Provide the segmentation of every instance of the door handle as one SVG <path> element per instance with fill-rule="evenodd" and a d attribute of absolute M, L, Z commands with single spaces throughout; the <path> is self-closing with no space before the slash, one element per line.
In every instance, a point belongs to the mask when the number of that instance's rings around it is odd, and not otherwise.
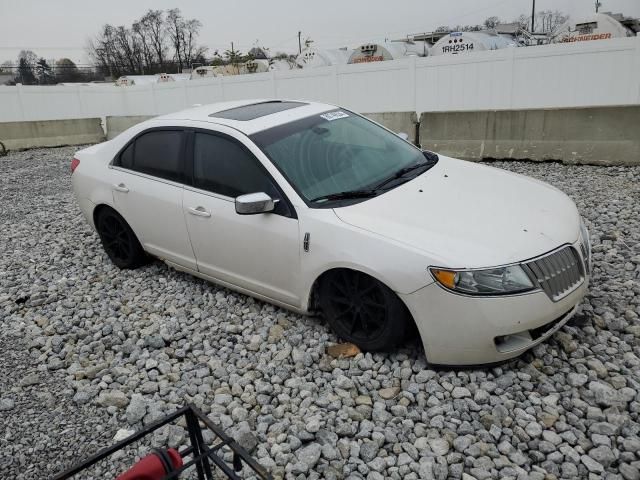
<path fill-rule="evenodd" d="M 129 191 L 129 190 L 124 183 L 119 183 L 121 184 L 115 184 L 112 186 L 113 190 L 124 193 L 128 193 Z"/>
<path fill-rule="evenodd" d="M 189 213 L 196 216 L 207 217 L 211 217 L 211 213 L 201 206 L 197 206 L 199 207 L 189 207 L 188 210 Z"/>

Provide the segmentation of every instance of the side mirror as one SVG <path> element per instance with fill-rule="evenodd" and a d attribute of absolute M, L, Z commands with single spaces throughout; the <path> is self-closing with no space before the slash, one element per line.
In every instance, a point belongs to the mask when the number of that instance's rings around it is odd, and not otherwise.
<path fill-rule="evenodd" d="M 407 133 L 403 132 L 399 132 L 398 134 L 397 132 L 397 136 L 401 138 L 406 141 L 409 141 L 409 135 Z"/>
<path fill-rule="evenodd" d="M 250 215 L 270 212 L 274 210 L 276 201 L 275 201 L 267 194 L 263 192 L 259 192 L 255 193 L 252 193 L 239 196 L 235 199 L 235 205 L 236 213 L 242 215 Z"/>

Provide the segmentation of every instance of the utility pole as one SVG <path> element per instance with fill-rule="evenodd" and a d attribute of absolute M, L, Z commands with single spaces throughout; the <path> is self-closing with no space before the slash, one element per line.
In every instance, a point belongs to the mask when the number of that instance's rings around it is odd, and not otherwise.
<path fill-rule="evenodd" d="M 232 40 L 231 45 L 231 54 L 230 58 L 232 67 L 235 67 L 236 69 L 236 73 L 240 74 L 239 73 L 239 68 L 235 53 L 234 47 L 234 43 Z"/>
<path fill-rule="evenodd" d="M 298 34 L 299 51 L 300 54 L 302 49 L 301 46 L 301 31 L 299 31 Z"/>
<path fill-rule="evenodd" d="M 601 7 L 602 5 L 602 3 L 600 1 L 596 0 L 595 5 L 596 13 L 598 13 L 600 5 Z"/>
<path fill-rule="evenodd" d="M 535 8 L 536 0 L 533 0 L 532 8 L 531 23 L 531 34 L 533 34 L 535 30 L 535 16 L 536 10 Z"/>

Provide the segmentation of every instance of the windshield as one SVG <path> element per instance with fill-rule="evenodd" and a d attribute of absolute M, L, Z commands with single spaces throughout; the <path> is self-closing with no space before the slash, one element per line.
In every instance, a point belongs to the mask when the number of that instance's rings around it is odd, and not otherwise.
<path fill-rule="evenodd" d="M 421 151 L 394 134 L 359 116 L 345 110 L 335 110 L 296 121 L 255 134 L 251 138 L 265 153 L 306 201 L 311 202 L 347 192 L 360 192 L 374 188 L 384 182 L 390 190 L 394 175 L 410 166 L 425 163 L 425 158 Z"/>

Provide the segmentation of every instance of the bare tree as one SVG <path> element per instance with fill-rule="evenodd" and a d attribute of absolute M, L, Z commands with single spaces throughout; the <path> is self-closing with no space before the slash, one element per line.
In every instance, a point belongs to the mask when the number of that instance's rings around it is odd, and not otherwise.
<path fill-rule="evenodd" d="M 179 71 L 182 71 L 184 63 L 183 55 L 184 27 L 184 20 L 179 9 L 177 8 L 168 10 L 167 15 L 167 30 L 174 49 L 174 60 L 178 62 Z"/>
<path fill-rule="evenodd" d="M 204 57 L 208 49 L 207 47 L 197 45 L 196 39 L 197 40 L 201 26 L 202 26 L 201 22 L 196 19 L 186 20 L 184 27 L 184 38 L 182 43 L 183 47 L 183 57 L 186 65 L 190 67 L 194 63 L 204 63 Z"/>
<path fill-rule="evenodd" d="M 491 16 L 486 19 L 483 23 L 484 27 L 488 29 L 495 29 L 497 25 L 501 23 L 501 20 L 496 16 Z"/>
<path fill-rule="evenodd" d="M 538 33 L 553 33 L 562 25 L 567 22 L 569 16 L 557 10 L 553 11 L 548 10 L 537 12 L 535 22 L 535 28 Z"/>
<path fill-rule="evenodd" d="M 175 8 L 167 11 L 167 29 L 174 51 L 174 59 L 177 63 L 180 71 L 185 67 L 189 67 L 196 61 L 201 62 L 208 48 L 202 46 L 198 46 L 196 42 L 202 24 L 199 20 L 195 19 L 188 20 L 183 18 L 179 9 Z"/>
<path fill-rule="evenodd" d="M 142 73 L 145 73 L 145 67 L 150 69 L 155 62 L 155 54 L 151 44 L 151 39 L 145 26 L 141 21 L 137 21 L 132 24 L 132 33 L 136 36 L 139 46 L 142 59 Z"/>
<path fill-rule="evenodd" d="M 89 41 L 87 49 L 90 57 L 95 65 L 106 75 L 117 77 L 122 75 L 138 73 L 159 73 L 173 71 L 180 71 L 185 67 L 195 63 L 205 63 L 204 56 L 207 50 L 204 46 L 198 45 L 197 40 L 202 24 L 196 19 L 185 20 L 179 9 L 170 9 L 166 13 L 160 10 L 149 10 L 130 27 L 122 26 L 104 25 L 98 35 Z"/>
<path fill-rule="evenodd" d="M 557 10 L 553 11 L 551 10 L 537 11 L 534 21 L 534 27 L 535 33 L 546 34 L 553 34 L 559 27 L 567 22 L 570 16 Z M 531 16 L 523 14 L 513 21 L 518 23 L 524 30 L 529 30 L 531 26 Z"/>
<path fill-rule="evenodd" d="M 164 69 L 166 57 L 166 27 L 164 13 L 160 10 L 149 10 L 139 21 L 143 28 L 155 57 L 155 62 L 161 70 Z"/>

